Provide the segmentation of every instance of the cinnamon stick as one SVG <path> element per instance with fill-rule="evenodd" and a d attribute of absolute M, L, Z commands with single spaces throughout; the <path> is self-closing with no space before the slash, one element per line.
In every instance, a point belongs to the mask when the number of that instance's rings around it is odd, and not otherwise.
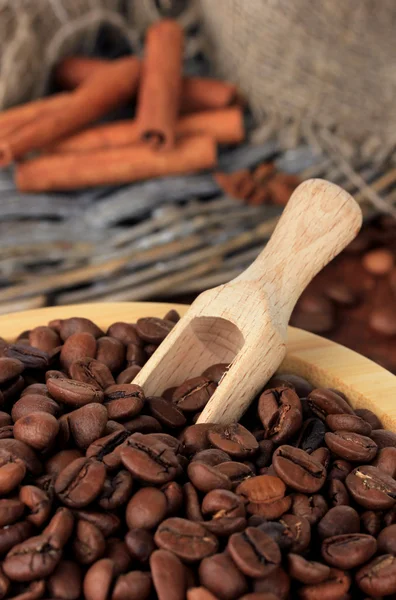
<path fill-rule="evenodd" d="M 176 123 L 180 108 L 183 49 L 183 30 L 177 21 L 169 20 L 163 20 L 151 26 L 146 34 L 145 53 L 145 59 L 142 66 L 136 117 L 140 139 L 149 143 L 153 148 L 168 150 L 174 147 L 176 139 Z"/>
<path fill-rule="evenodd" d="M 88 152 L 86 151 L 120 147 L 139 142 L 139 129 L 136 121 L 124 120 L 113 123 L 100 125 L 85 130 L 59 142 L 50 148 L 50 152 L 61 153 Z M 176 125 L 176 137 L 194 133 L 204 133 L 209 135 L 219 143 L 230 144 L 242 142 L 244 135 L 244 126 L 242 112 L 237 106 L 225 109 L 191 114 L 180 118 Z"/>
<path fill-rule="evenodd" d="M 69 101 L 70 95 L 69 93 L 62 93 L 40 99 L 7 109 L 1 112 L 0 113 L 0 136 L 5 136 L 30 121 L 47 112 L 66 107 Z"/>
<path fill-rule="evenodd" d="M 232 105 L 236 97 L 237 93 L 237 89 L 235 85 L 231 83 L 210 78 L 198 77 L 183 77 L 182 81 L 181 100 L 181 112 L 190 112 L 223 108 Z M 70 90 L 74 89 L 96 70 L 110 61 L 100 59 L 75 56 L 63 60 L 56 69 L 55 74 L 56 80 L 62 88 Z M 131 57 L 132 60 L 138 60 L 134 57 Z"/>
<path fill-rule="evenodd" d="M 135 181 L 149 178 L 196 172 L 201 170 L 213 168 L 216 164 L 216 148 L 215 141 L 210 136 L 196 135 L 188 137 L 181 138 L 173 149 L 168 152 L 158 152 L 143 143 L 122 148 L 93 151 L 85 154 L 63 154 L 45 155 L 36 159 L 21 163 L 16 166 L 15 174 L 17 187 L 20 191 L 31 192 L 62 190 L 68 190 L 101 185 L 130 183 Z"/>
<path fill-rule="evenodd" d="M 112 110 L 126 103 L 134 94 L 138 84 L 140 66 L 138 62 L 127 59 L 118 59 L 103 67 L 87 79 L 82 85 L 69 95 L 69 100 L 66 106 L 59 110 L 43 115 L 12 132 L 6 139 L 0 142 L 0 166 L 5 166 L 22 157 L 30 151 L 41 149 L 50 145 L 56 140 L 66 136 L 97 120 Z"/>

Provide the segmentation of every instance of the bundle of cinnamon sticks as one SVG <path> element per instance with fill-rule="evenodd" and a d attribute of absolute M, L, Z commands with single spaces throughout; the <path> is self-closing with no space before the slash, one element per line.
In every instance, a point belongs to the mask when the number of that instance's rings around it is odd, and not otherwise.
<path fill-rule="evenodd" d="M 217 163 L 217 144 L 239 144 L 244 138 L 243 110 L 237 100 L 236 86 L 227 82 L 207 78 L 183 77 L 182 68 L 184 35 L 181 26 L 174 20 L 163 20 L 151 26 L 147 33 L 143 61 L 132 56 L 110 61 L 80 57 L 70 57 L 59 64 L 55 73 L 57 83 L 65 91 L 0 113 L 0 167 L 16 161 L 15 178 L 18 190 L 28 192 L 66 190 L 112 184 L 121 184 L 154 177 L 195 172 L 214 168 Z M 98 124 L 101 119 L 114 110 L 132 103 L 137 95 L 135 119 Z"/>

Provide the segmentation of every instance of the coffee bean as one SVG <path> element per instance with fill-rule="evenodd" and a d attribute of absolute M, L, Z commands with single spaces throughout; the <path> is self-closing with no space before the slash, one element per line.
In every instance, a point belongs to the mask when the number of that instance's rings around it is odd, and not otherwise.
<path fill-rule="evenodd" d="M 205 521 L 204 525 L 209 531 L 217 536 L 228 536 L 236 532 L 246 529 L 246 516 L 244 504 L 241 497 L 227 490 L 216 489 L 205 495 L 202 504 L 202 513 L 206 519 L 211 516 L 211 521 Z"/>
<path fill-rule="evenodd" d="M 332 568 L 326 580 L 317 584 L 305 585 L 299 589 L 299 597 L 303 600 L 316 600 L 319 598 L 328 598 L 341 599 L 346 597 L 351 584 L 351 579 L 349 575 L 343 571 L 338 569 Z"/>
<path fill-rule="evenodd" d="M 67 506 L 74 508 L 81 508 L 91 503 L 100 493 L 104 484 L 106 473 L 105 465 L 97 460 L 83 457 L 75 460 L 59 473 L 55 483 L 55 491 L 60 500 Z"/>
<path fill-rule="evenodd" d="M 282 567 L 278 567 L 277 569 L 264 578 L 257 579 L 253 581 L 253 589 L 255 593 L 271 593 L 281 600 L 286 600 L 289 598 L 290 584 L 290 578 L 289 576 Z"/>
<path fill-rule="evenodd" d="M 105 394 L 105 406 L 106 406 L 109 418 L 119 421 L 124 421 L 134 417 L 140 413 L 144 405 L 145 400 L 143 390 L 139 386 L 132 384 L 115 384 L 106 389 Z"/>
<path fill-rule="evenodd" d="M 230 462 L 230 456 L 226 453 L 221 450 L 213 448 L 213 449 L 202 450 L 196 454 L 192 457 L 191 462 L 199 461 L 208 465 L 212 466 L 216 466 L 225 462 Z M 232 462 L 231 464 L 236 464 Z"/>
<path fill-rule="evenodd" d="M 154 542 L 153 535 L 148 531 L 138 528 L 138 529 L 130 529 L 125 537 L 125 542 L 128 548 L 128 550 L 133 560 L 136 560 L 140 563 L 145 564 L 148 562 L 151 555 L 154 551 L 156 547 Z"/>
<path fill-rule="evenodd" d="M 175 453 L 167 446 L 161 442 L 146 439 L 145 436 L 139 433 L 135 433 L 129 437 L 125 446 L 121 449 L 120 454 L 121 460 L 125 467 L 136 477 L 141 480 L 149 483 L 158 484 L 165 483 L 174 479 L 179 471 L 179 464 Z"/>
<path fill-rule="evenodd" d="M 387 447 L 396 447 L 396 434 L 390 431 L 383 430 L 382 428 L 378 430 L 373 430 L 370 435 L 371 439 L 375 442 L 379 449 Z"/>
<path fill-rule="evenodd" d="M 150 556 L 150 567 L 154 586 L 159 600 L 184 600 L 187 586 L 185 567 L 177 556 L 166 550 L 157 550 Z"/>
<path fill-rule="evenodd" d="M 37 348 L 45 352 L 49 353 L 56 348 L 62 344 L 59 334 L 49 327 L 45 326 L 38 326 L 29 332 L 29 342 L 30 346 Z"/>
<path fill-rule="evenodd" d="M 218 548 L 218 542 L 215 536 L 208 532 L 203 526 L 198 523 L 192 522 L 182 518 L 172 517 L 164 521 L 159 525 L 154 538 L 155 542 L 160 548 L 171 551 L 175 554 L 182 560 L 189 563 L 199 561 L 208 556 L 210 556 L 216 552 Z"/>
<path fill-rule="evenodd" d="M 208 437 L 208 432 L 213 428 L 213 424 L 207 423 L 202 424 L 198 424 L 192 425 L 183 430 L 180 436 L 180 440 L 184 447 L 184 453 L 188 456 L 196 453 L 202 450 L 207 449 L 210 445 Z"/>
<path fill-rule="evenodd" d="M 300 428 L 302 424 L 302 409 L 300 399 L 295 391 L 286 387 L 279 387 L 281 388 L 268 389 L 261 394 L 258 405 L 258 414 L 264 428 L 266 438 L 271 438 L 276 444 L 281 444 L 293 437 Z"/>
<path fill-rule="evenodd" d="M 349 506 L 336 506 L 329 510 L 318 523 L 317 531 L 321 539 L 323 539 L 344 534 L 352 534 L 359 533 L 360 529 L 360 523 L 359 516 L 355 509 Z"/>
<path fill-rule="evenodd" d="M 0 401 L 1 407 L 5 403 L 13 402 L 20 394 L 25 384 L 24 376 L 19 376 L 9 381 L 2 385 Z"/>
<path fill-rule="evenodd" d="M 317 418 L 311 418 L 306 420 L 302 427 L 295 446 L 309 453 L 313 452 L 324 444 L 324 437 L 326 432 L 326 428 L 323 422 Z"/>
<path fill-rule="evenodd" d="M 122 342 L 115 338 L 105 336 L 98 339 L 97 342 L 97 346 L 96 359 L 100 362 L 107 366 L 109 370 L 113 373 L 121 371 L 124 365 L 126 354 L 125 347 Z"/>
<path fill-rule="evenodd" d="M 223 553 L 202 559 L 199 569 L 199 577 L 202 584 L 220 600 L 235 600 L 248 590 L 246 579 L 236 566 L 231 558 L 227 554 Z"/>
<path fill-rule="evenodd" d="M 299 582 L 307 584 L 316 584 L 321 583 L 327 579 L 328 579 L 330 572 L 330 567 L 319 562 L 309 561 L 297 554 L 290 553 L 288 556 L 288 569 L 291 576 Z"/>
<path fill-rule="evenodd" d="M 172 402 L 181 410 L 185 412 L 192 412 L 201 411 L 205 406 L 216 389 L 217 386 L 207 378 L 202 376 L 190 379 L 180 386 L 175 389 L 172 396 Z"/>
<path fill-rule="evenodd" d="M 38 527 L 42 526 L 49 519 L 52 507 L 52 498 L 43 490 L 38 487 L 31 485 L 21 486 L 19 493 L 19 500 L 30 512 L 26 517 L 27 521 Z"/>
<path fill-rule="evenodd" d="M 146 360 L 146 355 L 143 348 L 139 345 L 133 343 L 129 343 L 127 347 L 126 358 L 128 366 L 129 367 L 133 366 L 137 366 L 141 367 L 145 364 Z"/>
<path fill-rule="evenodd" d="M 375 459 L 372 464 L 380 470 L 386 474 L 393 478 L 396 474 L 396 448 L 392 447 L 387 447 L 379 450 Z"/>
<path fill-rule="evenodd" d="M 396 498 L 396 482 L 390 477 L 375 467 L 371 466 L 356 467 L 346 478 L 346 485 L 348 490 L 356 502 L 360 505 L 368 509 L 381 510 L 390 508 L 394 505 Z"/>
<path fill-rule="evenodd" d="M 274 453 L 273 458 L 273 465 L 277 475 L 289 486 L 297 491 L 305 493 L 315 493 L 323 486 L 326 476 L 326 471 L 321 463 L 315 460 L 303 450 L 290 446 L 284 445 L 278 448 Z"/>
<path fill-rule="evenodd" d="M 20 544 L 22 542 L 27 539 L 33 534 L 34 528 L 30 522 L 26 521 L 21 521 L 14 524 L 4 527 L 0 529 L 0 555 L 3 556 L 16 545 Z"/>
<path fill-rule="evenodd" d="M 377 543 L 374 537 L 366 534 L 353 533 L 351 534 L 337 535 L 326 538 L 322 544 L 321 550 L 322 556 L 328 565 L 343 569 L 351 569 L 359 566 L 368 561 L 375 553 L 377 549 Z"/>
<path fill-rule="evenodd" d="M 361 524 L 361 528 L 367 533 L 374 536 L 378 535 L 379 531 L 381 530 L 382 524 L 382 513 L 378 513 L 373 511 L 364 511 L 360 516 Z"/>
<path fill-rule="evenodd" d="M 47 383 L 48 389 L 51 395 L 54 399 L 62 404 L 76 408 L 93 402 L 102 403 L 104 399 L 104 394 L 94 386 L 69 379 L 63 378 L 65 379 L 49 379 Z"/>
<path fill-rule="evenodd" d="M 105 537 L 108 537 L 115 534 L 120 527 L 120 519 L 116 515 L 112 513 L 108 513 L 98 512 L 91 510 L 76 510 L 75 513 L 78 518 L 83 519 L 97 526 L 102 532 Z"/>
<path fill-rule="evenodd" d="M 339 480 L 333 480 L 329 482 L 328 491 L 328 495 L 331 502 L 333 506 L 348 505 L 350 504 L 350 500 L 348 492 L 343 482 Z"/>
<path fill-rule="evenodd" d="M 102 461 L 108 469 L 115 469 L 121 465 L 121 448 L 130 435 L 126 430 L 119 430 L 98 439 L 89 446 L 86 452 L 87 458 L 95 458 L 99 461 Z"/>
<path fill-rule="evenodd" d="M 219 384 L 223 376 L 227 372 L 229 365 L 225 363 L 219 363 L 207 368 L 202 375 L 217 385 Z"/>
<path fill-rule="evenodd" d="M 352 409 L 346 401 L 338 394 L 328 389 L 315 389 L 308 395 L 308 404 L 313 413 L 319 418 L 325 421 L 327 416 L 331 414 L 340 414 L 345 413 L 350 414 L 354 414 Z"/>
<path fill-rule="evenodd" d="M 382 428 L 382 424 L 380 420 L 371 410 L 367 409 L 356 409 L 355 414 L 370 424 L 373 430 Z"/>
<path fill-rule="evenodd" d="M 114 510 L 125 504 L 130 496 L 133 486 L 133 480 L 131 474 L 126 470 L 119 470 L 112 478 L 109 474 L 104 483 L 103 489 L 98 501 L 99 505 L 106 510 Z"/>
<path fill-rule="evenodd" d="M 61 549 L 52 543 L 51 536 L 43 534 L 28 539 L 20 544 L 14 546 L 8 553 L 4 561 L 2 566 L 5 573 L 11 580 L 21 582 L 34 580 L 46 577 L 52 573 L 61 559 Z"/>
<path fill-rule="evenodd" d="M 75 535 L 73 539 L 73 555 L 80 564 L 84 565 L 88 565 L 93 563 L 101 558 L 105 552 L 106 544 L 102 531 L 93 524 L 83 520 L 78 520 L 76 528 Z"/>
<path fill-rule="evenodd" d="M 16 439 L 25 443 L 36 450 L 43 451 L 51 447 L 59 431 L 59 424 L 56 418 L 51 414 L 44 412 L 34 412 L 34 413 L 20 418 L 15 422 L 13 432 L 15 439 Z"/>
<path fill-rule="evenodd" d="M 340 430 L 342 431 L 329 432 L 325 434 L 325 441 L 327 445 L 334 454 L 342 458 L 352 462 L 370 462 L 376 456 L 378 448 L 376 443 L 368 437 L 356 433 Z"/>
<path fill-rule="evenodd" d="M 311 526 L 316 525 L 324 516 L 328 510 L 328 505 L 324 497 L 318 494 L 315 494 L 311 496 L 307 496 L 302 494 L 294 494 L 293 496 L 292 513 L 299 517 L 303 517 L 308 521 Z"/>
<path fill-rule="evenodd" d="M 132 564 L 132 560 L 127 546 L 125 542 L 116 537 L 112 537 L 107 540 L 106 543 L 105 557 L 113 560 L 114 564 L 114 569 L 115 575 L 119 575 L 125 573 L 130 569 Z"/>
<path fill-rule="evenodd" d="M 147 600 L 150 595 L 152 584 L 151 576 L 150 573 L 142 571 L 130 571 L 130 572 L 120 576 L 117 580 L 114 587 L 112 595 L 112 600 Z"/>
<path fill-rule="evenodd" d="M 0 527 L 4 527 L 13 523 L 22 517 L 24 510 L 24 505 L 19 499 L 15 498 L 9 498 L 5 499 L 0 499 Z"/>
<path fill-rule="evenodd" d="M 174 326 L 174 322 L 168 320 L 151 317 L 139 319 L 136 324 L 136 330 L 140 338 L 149 343 L 160 344 L 165 338 Z"/>
<path fill-rule="evenodd" d="M 254 476 L 254 472 L 251 467 L 243 463 L 238 462 L 234 461 L 227 461 L 217 465 L 216 470 L 226 476 L 230 481 L 232 490 L 236 489 L 243 481 Z"/>
<path fill-rule="evenodd" d="M 107 366 L 98 360 L 89 357 L 85 357 L 72 363 L 69 370 L 71 378 L 74 380 L 89 384 L 94 386 L 101 390 L 104 390 L 115 383 L 114 379 L 110 370 Z"/>
<path fill-rule="evenodd" d="M 182 427 L 186 424 L 186 418 L 182 412 L 172 403 L 167 401 L 161 397 L 148 397 L 147 401 L 151 414 L 162 424 L 172 429 Z"/>
<path fill-rule="evenodd" d="M 132 365 L 123 370 L 117 377 L 116 379 L 116 383 L 118 384 L 131 383 L 135 378 L 140 371 L 141 367 L 137 365 Z"/>
<path fill-rule="evenodd" d="M 6 495 L 12 491 L 21 483 L 25 476 L 26 472 L 26 467 L 24 462 L 20 459 L 15 459 L 9 451 L 0 449 L 0 495 Z"/>
<path fill-rule="evenodd" d="M 242 425 L 236 424 L 232 424 L 227 426 L 214 426 L 208 433 L 208 438 L 211 444 L 219 449 L 224 451 L 232 457 L 239 458 L 246 458 L 253 455 L 258 449 L 258 443 L 254 436 L 246 429 Z"/>
<path fill-rule="evenodd" d="M 61 560 L 56 568 L 48 580 L 48 591 L 54 598 L 58 598 L 62 600 L 78 600 L 80 597 L 82 589 L 82 577 L 81 568 L 75 562 L 68 560 Z"/>
<path fill-rule="evenodd" d="M 152 487 L 146 487 L 137 491 L 130 500 L 126 508 L 126 519 L 128 527 L 131 529 L 140 527 L 148 530 L 156 528 L 165 517 L 167 512 L 167 502 L 165 494 L 159 489 Z"/>
<path fill-rule="evenodd" d="M 199 461 L 194 461 L 189 464 L 188 469 L 188 477 L 197 489 L 205 493 L 215 489 L 220 489 L 231 490 L 232 485 L 230 479 L 216 468 Z"/>
<path fill-rule="evenodd" d="M 291 514 L 283 514 L 279 522 L 288 528 L 288 532 L 291 542 L 290 550 L 295 553 L 303 553 L 309 546 L 311 539 L 311 528 L 309 523 L 305 518 Z"/>
<path fill-rule="evenodd" d="M 48 367 L 49 361 L 49 357 L 47 353 L 37 348 L 34 348 L 28 345 L 24 345 L 20 343 L 8 345 L 5 351 L 5 356 L 9 358 L 18 360 L 23 364 L 24 368 L 42 370 Z"/>
<path fill-rule="evenodd" d="M 353 467 L 351 463 L 342 459 L 337 459 L 333 461 L 332 466 L 328 474 L 328 480 L 337 479 L 341 481 L 345 481 L 347 475 L 351 472 Z"/>
<path fill-rule="evenodd" d="M 356 582 L 362 592 L 371 596 L 386 596 L 396 592 L 396 559 L 393 555 L 385 554 L 375 558 L 369 563 L 362 567 L 356 574 Z"/>
<path fill-rule="evenodd" d="M 70 449 L 61 451 L 54 455 L 46 462 L 45 467 L 46 472 L 51 475 L 57 476 L 60 472 L 62 470 L 77 458 L 82 457 L 82 453 L 76 449 Z"/>
<path fill-rule="evenodd" d="M 14 423 L 19 419 L 37 412 L 43 412 L 55 416 L 59 415 L 60 407 L 55 401 L 48 397 L 37 394 L 28 394 L 23 396 L 13 405 L 11 413 L 12 419 Z"/>
<path fill-rule="evenodd" d="M 68 420 L 70 428 L 70 432 L 77 446 L 82 449 L 86 449 L 96 440 L 102 436 L 107 422 L 108 417 L 106 407 L 97 403 L 90 403 L 68 414 Z"/>
<path fill-rule="evenodd" d="M 257 578 L 264 577 L 276 568 L 281 563 L 281 555 L 279 547 L 270 536 L 256 528 L 248 527 L 244 532 L 232 534 L 226 547 L 232 558 L 241 571 L 248 577 Z"/>
<path fill-rule="evenodd" d="M 75 333 L 69 336 L 63 345 L 60 356 L 60 361 L 62 368 L 68 371 L 72 364 L 77 361 L 86 357 L 95 358 L 97 347 L 97 343 L 95 337 L 89 333 L 81 332 L 83 333 Z"/>
<path fill-rule="evenodd" d="M 162 431 L 162 427 L 158 420 L 151 416 L 142 414 L 139 416 L 125 422 L 123 424 L 125 428 L 130 434 L 135 433 L 140 433 L 144 434 L 153 433 L 158 433 Z"/>
<path fill-rule="evenodd" d="M 102 330 L 90 320 L 82 317 L 70 317 L 72 318 L 57 320 L 53 320 L 47 324 L 48 326 L 58 332 L 62 340 L 66 341 L 68 337 L 76 333 L 90 333 L 93 337 L 97 338 L 103 335 Z"/>
<path fill-rule="evenodd" d="M 203 521 L 203 517 L 200 506 L 200 501 L 197 490 L 195 488 L 192 483 L 188 482 L 183 486 L 184 498 L 184 505 L 185 515 L 190 521 L 194 521 L 199 522 Z"/>
<path fill-rule="evenodd" d="M 0 451 L 4 450 L 10 453 L 15 462 L 19 460 L 25 464 L 27 470 L 34 475 L 39 475 L 42 470 L 42 466 L 35 453 L 28 445 L 21 441 L 14 439 L 4 439 L 0 441 Z"/>
<path fill-rule="evenodd" d="M 327 426 L 334 432 L 341 430 L 352 432 L 365 436 L 370 436 L 372 429 L 369 423 L 360 417 L 356 415 L 345 414 L 332 414 L 327 416 L 326 421 Z"/>
<path fill-rule="evenodd" d="M 326 470 L 327 470 L 330 464 L 331 458 L 331 454 L 329 449 L 325 447 L 321 447 L 311 452 L 311 457 L 315 460 L 322 464 Z"/>
<path fill-rule="evenodd" d="M 114 565 L 113 561 L 107 558 L 102 558 L 93 564 L 88 570 L 85 575 L 83 583 L 83 592 L 86 600 L 108 600 L 114 576 Z"/>
<path fill-rule="evenodd" d="M 3 357 L 0 360 L 0 386 L 7 382 L 15 378 L 23 373 L 25 367 L 23 363 L 18 359 Z"/>
<path fill-rule="evenodd" d="M 106 335 L 113 338 L 117 339 L 121 342 L 126 346 L 130 343 L 133 343 L 137 345 L 141 345 L 142 341 L 137 333 L 135 325 L 123 322 L 116 322 L 111 325 L 108 329 Z"/>
<path fill-rule="evenodd" d="M 236 493 L 244 497 L 247 503 L 247 511 L 252 514 L 257 514 L 263 516 L 268 519 L 277 519 L 291 507 L 291 497 L 285 497 L 286 486 L 280 478 L 269 475 L 260 475 L 260 476 L 248 478 L 236 488 Z"/>

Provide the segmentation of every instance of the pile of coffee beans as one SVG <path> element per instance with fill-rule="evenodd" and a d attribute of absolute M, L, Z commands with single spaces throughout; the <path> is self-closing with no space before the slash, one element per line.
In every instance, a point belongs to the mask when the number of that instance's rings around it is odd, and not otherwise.
<path fill-rule="evenodd" d="M 134 324 L 116 322 L 105 332 L 84 317 L 59 320 L 23 333 L 15 343 L 0 343 L 0 598 L 79 600 L 283 600 L 336 600 L 382 598 L 396 593 L 396 434 L 385 430 L 375 414 L 365 409 L 353 410 L 346 397 L 335 389 L 314 389 L 307 380 L 292 374 L 276 374 L 240 421 L 227 426 L 195 423 L 228 367 L 215 364 L 203 373 L 156 397 L 146 397 L 140 387 L 130 382 L 179 319 L 173 310 L 162 319 L 145 317 Z"/>
<path fill-rule="evenodd" d="M 319 273 L 301 297 L 295 308 L 291 322 L 295 326 L 317 333 L 353 349 L 375 361 L 396 374 L 396 220 L 387 216 L 366 225 L 355 240 L 335 259 Z"/>

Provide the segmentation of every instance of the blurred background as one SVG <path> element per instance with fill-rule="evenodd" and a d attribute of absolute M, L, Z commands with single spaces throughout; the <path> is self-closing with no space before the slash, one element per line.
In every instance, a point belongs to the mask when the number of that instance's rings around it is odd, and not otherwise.
<path fill-rule="evenodd" d="M 313 4 L 310 0 L 134 0 L 12 0 L 0 2 L 0 105 L 5 115 L 7 109 L 64 90 L 56 74 L 63 60 L 73 56 L 113 60 L 130 55 L 143 56 L 146 28 L 164 17 L 178 20 L 185 34 L 183 74 L 192 77 L 208 77 L 233 83 L 237 91 L 231 102 L 243 113 L 244 137 L 237 143 L 220 143 L 216 167 L 197 172 L 84 189 L 27 193 L 15 186 L 14 165 L 0 169 L 0 313 L 52 305 L 123 300 L 161 300 L 190 303 L 202 290 L 227 282 L 244 270 L 263 248 L 296 185 L 307 178 L 320 177 L 335 182 L 349 191 L 362 206 L 365 224 L 357 239 L 316 278 L 298 302 L 291 323 L 353 348 L 396 373 L 396 168 L 394 154 L 396 131 L 394 48 L 396 9 L 393 0 L 351 2 L 328 0 Z M 133 101 L 104 117 L 108 121 L 133 118 Z"/>

